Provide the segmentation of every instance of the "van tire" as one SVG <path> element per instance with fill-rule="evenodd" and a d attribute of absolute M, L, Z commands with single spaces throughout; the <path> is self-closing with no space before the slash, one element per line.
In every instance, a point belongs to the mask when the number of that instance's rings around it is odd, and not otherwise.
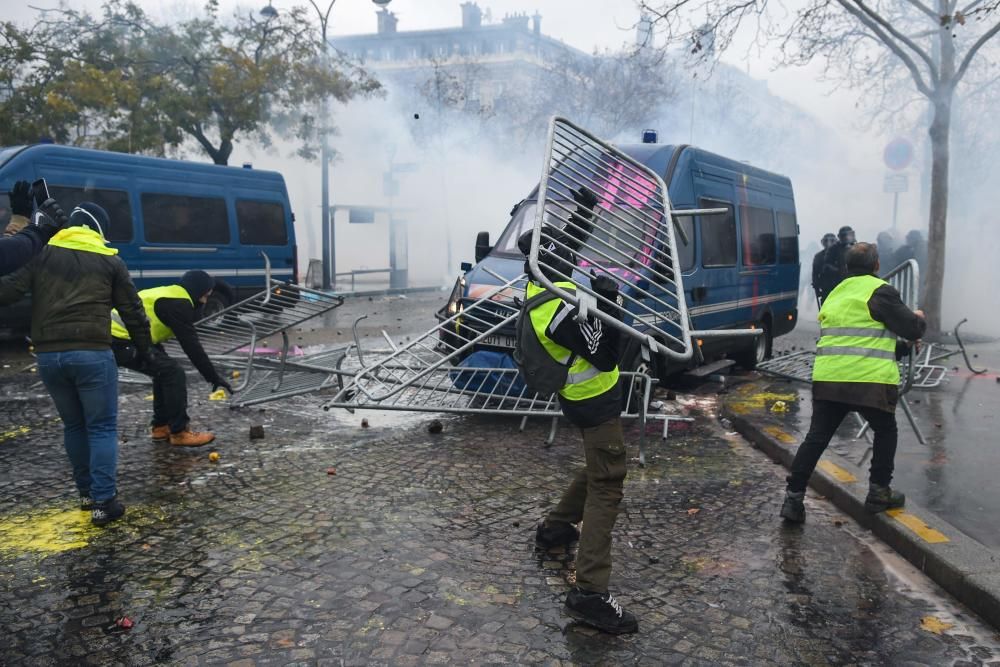
<path fill-rule="evenodd" d="M 732 357 L 736 362 L 740 366 L 746 370 L 755 370 L 758 365 L 771 357 L 773 339 L 771 331 L 770 320 L 765 318 L 762 322 L 755 323 L 755 328 L 763 329 L 763 333 L 759 336 L 755 337 L 750 345 L 734 353 Z"/>
<path fill-rule="evenodd" d="M 212 293 L 208 298 L 201 310 L 201 317 L 206 318 L 219 312 L 230 306 L 234 302 L 232 290 L 225 282 L 217 281 Z"/>

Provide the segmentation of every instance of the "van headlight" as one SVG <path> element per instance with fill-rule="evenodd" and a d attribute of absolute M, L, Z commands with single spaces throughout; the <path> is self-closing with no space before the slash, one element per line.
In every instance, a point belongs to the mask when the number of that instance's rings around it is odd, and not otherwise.
<path fill-rule="evenodd" d="M 466 285 L 466 281 L 464 275 L 458 278 L 448 300 L 446 311 L 449 316 L 454 315 L 461 311 L 461 300 L 464 295 Z"/>

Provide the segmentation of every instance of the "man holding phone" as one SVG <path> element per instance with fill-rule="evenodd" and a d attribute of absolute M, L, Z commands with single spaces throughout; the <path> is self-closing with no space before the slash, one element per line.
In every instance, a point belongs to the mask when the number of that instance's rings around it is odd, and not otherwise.
<path fill-rule="evenodd" d="M 56 202 L 50 197 L 44 179 L 40 179 L 31 185 L 26 181 L 18 181 L 8 193 L 12 215 L 11 224 L 18 224 L 23 228 L 15 234 L 0 239 L 0 276 L 17 270 L 26 264 L 41 251 L 52 237 L 68 223 L 68 218 Z M 31 225 L 33 198 L 38 210 L 36 223 Z"/>

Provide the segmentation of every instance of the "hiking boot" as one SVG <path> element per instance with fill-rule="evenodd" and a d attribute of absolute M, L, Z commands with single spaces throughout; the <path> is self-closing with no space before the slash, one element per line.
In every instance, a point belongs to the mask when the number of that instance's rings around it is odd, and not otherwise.
<path fill-rule="evenodd" d="M 89 496 L 80 495 L 80 509 L 85 512 L 88 512 L 94 509 L 94 499 Z"/>
<path fill-rule="evenodd" d="M 203 446 L 213 441 L 216 437 L 210 432 L 195 432 L 188 429 L 183 431 L 169 434 L 169 443 L 174 446 L 185 447 L 198 447 Z"/>
<path fill-rule="evenodd" d="M 868 494 L 865 501 L 865 510 L 869 513 L 875 514 L 889 509 L 902 507 L 905 503 L 905 495 L 901 492 L 893 490 L 888 486 L 882 486 L 874 484 L 870 484 Z"/>
<path fill-rule="evenodd" d="M 785 520 L 791 523 L 803 523 L 805 519 L 805 513 L 804 500 L 805 492 L 798 492 L 786 491 L 785 497 L 780 512 L 780 516 Z"/>
<path fill-rule="evenodd" d="M 124 516 L 126 509 L 116 496 L 111 499 L 99 502 L 94 502 L 91 513 L 91 519 L 93 525 L 100 526 L 104 526 Z"/>
<path fill-rule="evenodd" d="M 579 541 L 580 532 L 571 524 L 565 523 L 556 523 L 551 526 L 546 526 L 544 521 L 540 521 L 536 530 L 535 544 L 538 549 L 547 550 L 560 546 L 568 547 L 571 543 Z"/>
<path fill-rule="evenodd" d="M 565 610 L 568 615 L 585 624 L 611 634 L 618 634 L 635 633 L 638 629 L 636 617 L 623 609 L 610 593 L 604 594 L 573 588 L 568 592 L 565 603 Z"/>
<path fill-rule="evenodd" d="M 169 425 L 151 426 L 151 437 L 154 442 L 158 442 L 167 441 L 170 437 L 170 430 Z"/>

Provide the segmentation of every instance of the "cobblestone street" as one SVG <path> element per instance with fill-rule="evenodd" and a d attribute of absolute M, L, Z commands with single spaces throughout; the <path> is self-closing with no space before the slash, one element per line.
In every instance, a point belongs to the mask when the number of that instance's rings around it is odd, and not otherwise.
<path fill-rule="evenodd" d="M 532 547 L 535 522 L 560 493 L 571 468 L 583 459 L 578 435 L 564 425 L 551 449 L 542 444 L 549 425 L 536 421 L 520 434 L 517 419 L 447 418 L 441 435 L 427 432 L 432 415 L 323 413 L 317 399 L 300 399 L 260 410 L 231 411 L 224 402 L 192 401 L 195 425 L 216 430 L 215 448 L 180 451 L 147 440 L 148 387 L 123 387 L 119 489 L 128 510 L 127 519 L 104 530 L 90 528 L 88 514 L 78 510 L 53 405 L 29 372 L 4 378 L 0 453 L 0 664 L 389 664 L 989 664 L 1000 665 L 999 637 L 831 505 L 810 497 L 809 522 L 801 529 L 785 529 L 776 517 L 785 472 L 715 420 L 716 396 L 686 397 L 698 420 L 663 443 L 650 433 L 648 467 L 631 467 L 615 539 L 612 590 L 639 619 L 640 634 L 615 639 L 572 623 L 561 611 L 573 565 L 568 555 L 537 556 Z M 264 424 L 264 440 L 249 440 L 249 427 Z M 131 631 L 114 627 L 123 615 L 135 622 Z"/>

